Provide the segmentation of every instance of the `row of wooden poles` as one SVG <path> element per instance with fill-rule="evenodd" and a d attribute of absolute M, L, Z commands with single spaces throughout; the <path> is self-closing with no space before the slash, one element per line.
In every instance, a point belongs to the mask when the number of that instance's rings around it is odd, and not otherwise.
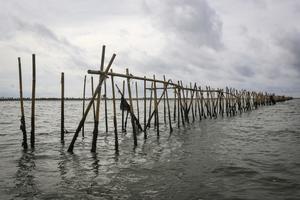
<path fill-rule="evenodd" d="M 147 131 L 153 123 L 158 138 L 160 134 L 160 128 L 159 107 L 160 103 L 163 102 L 163 118 L 164 124 L 168 124 L 170 132 L 174 131 L 172 125 L 176 122 L 177 128 L 193 122 L 197 119 L 202 120 L 208 118 L 216 118 L 219 116 L 233 116 L 237 114 L 257 108 L 260 106 L 274 104 L 278 101 L 288 100 L 289 98 L 261 92 L 251 92 L 244 90 L 238 90 L 226 87 L 225 89 L 213 89 L 208 86 L 201 88 L 195 83 L 184 87 L 182 81 L 173 82 L 170 78 L 168 81 L 164 75 L 162 80 L 156 79 L 155 75 L 151 78 L 135 76 L 129 73 L 129 69 L 126 69 L 126 74 L 114 73 L 111 67 L 116 56 L 114 53 L 105 69 L 104 67 L 105 51 L 105 46 L 102 46 L 102 52 L 100 70 L 88 70 L 88 74 L 95 75 L 99 75 L 99 81 L 95 89 L 93 77 L 91 77 L 91 85 L 92 97 L 89 99 L 89 103 L 85 107 L 86 95 L 86 75 L 84 79 L 82 116 L 76 129 L 70 144 L 68 148 L 68 152 L 73 152 L 74 146 L 80 132 L 82 132 L 82 136 L 85 137 L 84 128 L 84 124 L 90 110 L 93 109 L 94 123 L 91 152 L 96 152 L 98 134 L 99 130 L 100 103 L 102 91 L 102 84 L 104 87 L 104 91 L 105 131 L 108 132 L 107 92 L 106 79 L 110 77 L 111 81 L 112 95 L 114 136 L 115 142 L 115 152 L 119 153 L 119 144 L 117 124 L 116 97 L 116 86 L 120 95 L 122 115 L 122 132 L 126 131 L 128 114 L 131 120 L 134 148 L 138 145 L 137 135 L 142 131 L 144 134 L 144 139 L 148 139 Z M 35 84 L 36 80 L 35 69 L 35 56 L 33 53 L 32 58 L 32 86 L 31 127 L 30 138 L 31 148 L 34 148 L 35 136 Z M 27 138 L 23 100 L 21 59 L 18 57 L 19 71 L 20 92 L 21 114 L 21 129 L 23 133 L 23 147 L 27 150 Z M 60 138 L 63 145 L 65 141 L 64 135 L 65 133 L 64 120 L 64 81 L 64 74 L 62 71 L 61 76 L 61 133 Z M 131 81 L 136 80 L 143 81 L 143 96 L 141 99 L 138 94 L 138 83 L 135 81 L 135 90 L 136 98 L 132 97 Z M 125 80 L 122 81 L 122 92 L 117 86 L 114 79 L 117 77 L 127 79 L 127 98 L 125 98 Z M 143 127 L 141 122 L 139 101 L 143 100 Z M 170 97 L 168 93 L 171 89 L 173 93 L 173 98 Z M 136 112 L 133 103 L 136 99 Z M 147 96 L 147 90 L 150 91 L 150 97 Z M 151 87 L 147 87 L 147 83 L 151 85 Z M 173 99 L 173 105 L 169 102 Z M 158 87 L 159 83 L 163 87 Z M 149 106 L 146 104 L 149 100 Z M 173 106 L 173 114 L 172 111 L 171 106 Z"/>

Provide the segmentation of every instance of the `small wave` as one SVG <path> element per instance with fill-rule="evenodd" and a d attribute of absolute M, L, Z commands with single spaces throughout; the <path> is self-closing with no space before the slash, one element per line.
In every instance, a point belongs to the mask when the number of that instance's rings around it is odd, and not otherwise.
<path fill-rule="evenodd" d="M 256 171 L 249 168 L 240 167 L 230 166 L 223 166 L 225 167 L 220 167 L 213 170 L 212 173 L 215 173 L 220 175 L 221 176 L 234 176 L 239 175 L 251 177 L 251 176 L 255 176 L 259 174 L 260 173 Z"/>

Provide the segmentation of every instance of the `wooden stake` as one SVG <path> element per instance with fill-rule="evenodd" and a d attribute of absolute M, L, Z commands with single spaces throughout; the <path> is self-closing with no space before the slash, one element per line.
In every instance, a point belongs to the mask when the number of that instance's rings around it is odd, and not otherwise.
<path fill-rule="evenodd" d="M 99 117 L 100 104 L 101 94 L 101 89 L 102 83 L 105 79 L 105 77 L 101 75 L 99 75 L 99 84 L 98 82 L 99 90 L 98 87 L 96 88 L 95 93 L 93 96 L 94 97 L 98 96 L 96 104 L 96 120 L 94 124 L 93 137 L 92 141 L 92 145 L 91 152 L 96 152 L 97 140 L 98 135 Z M 104 67 L 105 51 L 105 45 L 103 45 L 102 48 L 102 53 L 101 60 L 100 71 L 103 71 Z M 73 151 L 73 147 L 76 139 L 77 137 L 78 136 L 74 135 L 73 140 L 69 147 L 69 148 L 68 152 Z M 111 61 L 113 62 L 114 57 L 115 59 L 115 53 Z M 82 118 L 83 122 L 85 119 L 86 118 Z M 80 123 L 78 127 L 79 129 L 80 127 Z M 108 69 L 106 73 L 107 74 L 109 69 Z M 97 93 L 96 91 L 97 89 Z M 109 67 L 110 69 L 110 66 Z"/>
<path fill-rule="evenodd" d="M 176 106 L 177 103 L 176 98 L 176 91 L 177 93 L 176 88 L 175 86 L 174 91 L 174 107 L 173 112 L 174 110 L 174 116 L 173 117 L 174 119 L 172 120 L 176 121 L 176 111 L 177 113 Z"/>
<path fill-rule="evenodd" d="M 83 95 L 83 100 L 82 104 L 83 102 L 82 109 L 82 116 L 84 116 L 85 108 L 85 96 L 86 82 L 86 76 L 85 74 L 84 80 Z M 84 125 L 83 123 L 82 132 L 82 136 L 84 139 Z"/>
<path fill-rule="evenodd" d="M 105 131 L 108 132 L 108 120 L 107 105 L 107 93 L 106 80 L 104 80 L 104 95 L 103 95 L 105 107 Z"/>
<path fill-rule="evenodd" d="M 201 120 L 202 120 L 202 116 L 200 104 L 200 98 L 198 90 L 196 92 L 197 103 L 196 101 L 198 110 L 199 118 Z M 197 85 L 195 84 L 196 89 L 197 87 Z"/>
<path fill-rule="evenodd" d="M 195 121 L 195 117 L 194 106 L 193 99 L 194 101 L 194 92 L 196 91 L 191 91 L 191 104 L 190 102 L 191 106 L 192 114 L 193 123 Z M 190 83 L 190 88 L 193 89 L 192 87 L 192 83 Z"/>
<path fill-rule="evenodd" d="M 151 89 L 150 98 L 149 109 L 149 113 L 148 126 L 150 129 L 151 123 L 151 119 L 152 105 L 153 91 L 153 82 L 151 82 Z"/>
<path fill-rule="evenodd" d="M 178 87 L 177 90 L 177 98 L 178 96 L 177 101 L 178 104 L 177 109 L 177 114 L 178 122 L 177 125 L 179 129 L 180 127 L 180 109 L 181 111 L 180 102 L 180 87 Z M 179 86 L 179 82 L 178 80 L 178 84 Z"/>
<path fill-rule="evenodd" d="M 95 103 L 94 100 L 92 105 L 93 107 L 93 111 L 94 123 L 96 123 L 96 112 L 95 107 Z M 92 97 L 94 94 L 94 89 L 93 76 L 91 76 L 91 91 Z"/>
<path fill-rule="evenodd" d="M 169 125 L 170 131 L 172 134 L 173 131 L 171 119 L 170 105 L 169 104 L 168 90 L 166 90 L 165 97 L 166 95 L 167 105 L 168 113 Z M 165 84 L 165 88 L 166 88 L 169 86 Z M 164 77 L 164 81 L 166 81 L 165 75 Z"/>
<path fill-rule="evenodd" d="M 144 80 L 144 139 L 147 139 L 146 126 L 146 120 L 147 122 L 146 115 L 146 105 L 147 107 L 146 102 L 146 80 Z M 144 78 L 146 78 L 145 76 Z"/>
<path fill-rule="evenodd" d="M 23 97 L 22 80 L 22 74 L 21 63 L 21 59 L 22 58 L 18 57 L 18 61 L 19 75 L 19 82 L 20 96 L 20 100 L 21 116 L 21 122 L 20 129 L 22 130 L 23 136 L 23 140 L 22 145 L 25 151 L 28 148 L 27 141 L 26 125 L 25 120 L 24 105 L 23 101 Z"/>
<path fill-rule="evenodd" d="M 114 80 L 114 76 L 111 76 L 112 90 L 113 110 L 113 118 L 114 126 L 115 142 L 115 150 L 118 155 L 119 149 L 118 139 L 117 124 L 116 110 L 115 99 L 115 89 Z M 111 71 L 112 73 L 112 68 Z"/>
<path fill-rule="evenodd" d="M 134 118 L 133 113 L 134 115 L 133 107 L 133 103 L 131 93 L 130 78 L 127 78 L 128 92 L 129 99 L 130 105 L 131 120 L 133 132 L 134 145 L 136 148 L 137 144 L 137 139 L 136 126 L 134 120 Z M 126 75 L 129 75 L 129 71 L 127 67 L 126 70 Z"/>
<path fill-rule="evenodd" d="M 156 83 L 155 79 L 155 75 L 153 75 L 154 83 L 153 81 L 154 89 L 154 105 L 156 122 L 157 136 L 159 136 L 159 120 L 158 109 L 157 96 Z"/>
<path fill-rule="evenodd" d="M 124 124 L 124 109 L 120 109 L 122 110 L 122 130 L 123 132 L 126 131 Z M 122 92 L 124 96 L 125 99 L 125 80 L 123 80 L 122 85 L 123 83 L 122 88 Z"/>
<path fill-rule="evenodd" d="M 62 72 L 61 75 L 61 143 L 64 144 L 64 72 Z"/>
<path fill-rule="evenodd" d="M 139 113 L 140 115 L 139 110 L 139 101 L 138 97 L 139 99 L 138 92 L 137 82 L 135 82 L 136 95 L 136 99 L 137 113 L 137 117 L 139 122 L 140 120 Z"/>
<path fill-rule="evenodd" d="M 166 124 L 166 92 L 163 97 L 163 108 L 164 120 L 164 124 Z M 165 79 L 165 74 L 164 76 L 164 81 Z"/>
<path fill-rule="evenodd" d="M 35 99 L 36 77 L 36 69 L 35 54 L 32 54 L 32 86 L 32 98 L 31 115 L 31 135 L 30 139 L 31 143 L 31 148 L 34 149 L 35 145 Z"/>

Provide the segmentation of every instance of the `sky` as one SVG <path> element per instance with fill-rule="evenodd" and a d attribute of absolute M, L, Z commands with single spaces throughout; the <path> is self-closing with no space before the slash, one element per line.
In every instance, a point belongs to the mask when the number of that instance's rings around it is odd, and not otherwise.
<path fill-rule="evenodd" d="M 300 0 L 156 0 L 112 0 L 108 1 L 94 0 L 81 1 L 77 0 L 0 0 L 0 97 L 19 97 L 18 68 L 17 58 L 21 56 L 22 66 L 24 96 L 30 97 L 31 91 L 31 82 L 32 70 L 31 55 L 36 54 L 37 87 L 36 92 L 36 97 L 60 97 L 60 73 L 65 72 L 65 96 L 72 97 L 82 96 L 83 79 L 89 69 L 98 70 L 100 65 L 102 45 L 106 45 L 106 56 L 105 63 L 108 63 L 113 53 L 117 55 L 112 67 L 114 72 L 125 73 L 125 67 L 133 75 L 152 77 L 154 73 L 157 79 L 162 79 L 163 75 L 174 81 L 182 80 L 185 85 L 195 81 L 202 86 L 209 85 L 215 88 L 222 88 L 226 86 L 242 89 L 271 92 L 280 95 L 286 95 L 300 97 Z"/>

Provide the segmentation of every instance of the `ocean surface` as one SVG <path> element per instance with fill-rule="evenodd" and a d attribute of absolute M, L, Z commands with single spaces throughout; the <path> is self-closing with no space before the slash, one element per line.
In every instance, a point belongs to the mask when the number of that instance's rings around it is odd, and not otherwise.
<path fill-rule="evenodd" d="M 138 137 L 138 147 L 134 150 L 131 130 L 127 134 L 121 132 L 120 114 L 118 105 L 118 124 L 120 144 L 120 154 L 116 155 L 114 149 L 114 138 L 111 105 L 109 101 L 109 131 L 105 133 L 103 107 L 101 109 L 100 130 L 96 155 L 90 153 L 93 123 L 93 115 L 89 115 L 85 128 L 85 138 L 79 136 L 75 145 L 74 154 L 67 153 L 67 149 L 73 135 L 72 133 L 66 134 L 66 143 L 64 147 L 60 142 L 60 101 L 36 101 L 36 150 L 23 151 L 21 146 L 22 140 L 22 134 L 19 129 L 20 123 L 20 107 L 18 102 L 0 102 L 0 199 L 6 200 L 11 199 L 168 199 L 172 200 L 215 199 L 300 199 L 300 99 L 295 99 L 290 101 L 279 103 L 273 106 L 267 106 L 233 117 L 219 117 L 215 119 L 198 120 L 178 130 L 174 121 L 174 130 L 171 135 L 167 126 L 163 124 L 163 116 L 160 112 L 160 137 L 157 138 L 155 129 L 148 130 L 148 139 L 144 141 L 142 133 Z M 65 125 L 67 130 L 71 132 L 75 129 L 82 113 L 82 101 L 65 101 Z M 27 132 L 30 133 L 30 101 L 25 102 Z M 139 109 L 142 110 L 142 102 Z"/>

